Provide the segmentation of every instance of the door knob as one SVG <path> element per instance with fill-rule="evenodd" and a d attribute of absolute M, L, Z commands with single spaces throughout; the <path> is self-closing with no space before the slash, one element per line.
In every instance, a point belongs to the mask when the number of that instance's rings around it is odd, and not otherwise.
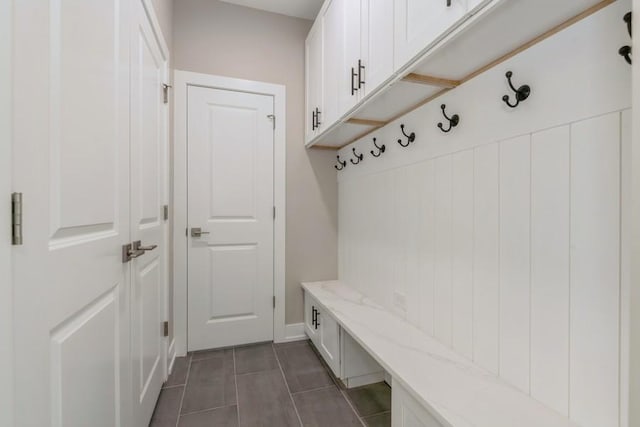
<path fill-rule="evenodd" d="M 191 237 L 200 237 L 205 234 L 210 234 L 210 232 L 203 232 L 201 228 L 199 227 L 195 227 L 191 229 Z"/>
<path fill-rule="evenodd" d="M 151 251 L 157 248 L 157 245 L 143 246 L 142 247 L 141 241 L 134 241 L 132 244 L 132 249 L 135 251 L 140 251 L 144 252 L 147 251 Z"/>

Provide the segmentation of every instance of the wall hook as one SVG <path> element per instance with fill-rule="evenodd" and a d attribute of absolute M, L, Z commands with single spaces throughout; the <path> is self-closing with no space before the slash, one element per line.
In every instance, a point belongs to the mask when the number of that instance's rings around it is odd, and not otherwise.
<path fill-rule="evenodd" d="M 334 168 L 339 171 L 340 171 L 344 169 L 346 167 L 347 163 L 346 161 L 341 161 L 339 154 L 337 157 L 338 164 L 341 166 L 335 165 Z"/>
<path fill-rule="evenodd" d="M 629 12 L 625 14 L 623 18 L 624 21 L 627 25 L 628 32 L 630 37 L 632 37 L 632 12 Z"/>
<path fill-rule="evenodd" d="M 414 132 L 409 133 L 408 135 L 404 130 L 405 127 L 403 123 L 400 126 L 403 134 L 407 139 L 407 143 L 405 144 L 402 143 L 402 139 L 398 139 L 398 145 L 399 143 L 402 147 L 406 147 L 408 146 L 415 141 L 416 136 Z"/>
<path fill-rule="evenodd" d="M 511 79 L 513 74 L 510 70 L 506 74 L 510 88 L 515 92 L 516 103 L 512 105 L 509 101 L 509 95 L 504 95 L 502 99 L 509 107 L 513 108 L 517 107 L 520 103 L 525 100 L 529 97 L 531 93 L 531 89 L 529 85 L 523 85 L 516 89 L 512 83 Z"/>
<path fill-rule="evenodd" d="M 442 103 L 441 108 L 444 117 L 449 121 L 449 125 L 448 129 L 444 129 L 443 123 L 441 122 L 437 125 L 440 130 L 446 133 L 450 132 L 451 130 L 459 124 L 460 120 L 460 118 L 458 114 L 454 114 L 452 117 L 448 117 L 445 111 L 447 105 L 443 104 Z"/>
<path fill-rule="evenodd" d="M 352 150 L 353 154 L 357 160 L 358 161 L 354 161 L 354 159 L 350 159 L 350 162 L 355 165 L 359 164 L 362 160 L 363 160 L 364 156 L 361 152 L 361 154 L 357 154 L 355 150 L 355 147 L 353 147 Z"/>
<path fill-rule="evenodd" d="M 618 53 L 625 59 L 628 64 L 632 65 L 632 60 L 631 56 L 632 50 L 631 46 L 625 45 L 619 49 Z M 628 32 L 630 37 L 632 37 L 632 12 L 629 12 L 624 15 L 623 19 L 626 23 Z"/>
<path fill-rule="evenodd" d="M 386 148 L 387 147 L 383 144 L 380 146 L 377 145 L 376 140 L 377 142 L 376 138 L 373 138 L 373 143 L 375 147 L 378 151 L 377 154 L 372 150 L 370 151 L 373 157 L 380 157 L 381 154 L 385 152 Z"/>

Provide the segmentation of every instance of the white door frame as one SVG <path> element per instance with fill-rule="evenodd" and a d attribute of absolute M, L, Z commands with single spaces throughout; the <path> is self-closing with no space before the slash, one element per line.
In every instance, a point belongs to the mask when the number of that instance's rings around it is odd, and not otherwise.
<path fill-rule="evenodd" d="M 158 44 L 164 62 L 163 71 L 163 79 L 166 84 L 171 85 L 170 78 L 170 50 L 163 35 L 161 27 L 153 6 L 152 0 L 141 0 L 152 30 Z M 164 128 L 160 130 L 164 136 L 163 167 L 162 175 L 164 179 L 161 196 L 163 205 L 170 206 L 170 113 L 169 109 L 170 103 L 166 103 L 163 110 Z M 171 229 L 169 221 L 165 221 L 164 226 L 165 260 L 163 292 L 163 302 L 164 306 L 163 313 L 164 319 L 169 320 L 169 282 L 171 279 L 169 271 L 170 253 L 169 246 Z M 174 358 L 172 343 L 168 343 L 168 338 L 165 338 L 163 357 L 162 363 L 164 379 L 166 380 L 171 369 Z"/>
<path fill-rule="evenodd" d="M 0 383 L 9 386 L 0 387 L 0 426 L 13 426 L 13 400 L 14 396 L 13 363 L 13 334 L 12 315 L 13 295 L 11 252 L 11 238 L 9 226 L 11 213 L 10 195 L 12 188 L 12 69 L 12 0 L 0 0 L 0 201 L 0 224 L 4 225 L 0 229 L 0 368 Z"/>
<path fill-rule="evenodd" d="M 276 301 L 274 312 L 274 342 L 281 342 L 285 340 L 285 198 L 286 140 L 285 123 L 286 87 L 281 85 L 175 70 L 174 75 L 175 102 L 174 117 L 174 167 L 173 171 L 174 183 L 173 199 L 174 213 L 173 227 L 174 269 L 173 279 L 174 287 L 174 328 L 176 355 L 185 355 L 187 351 L 187 242 L 186 230 L 188 226 L 187 219 L 187 95 L 188 86 L 197 86 L 274 96 L 274 113 L 276 117 L 274 136 L 274 203 L 277 213 L 274 224 L 274 294 Z"/>

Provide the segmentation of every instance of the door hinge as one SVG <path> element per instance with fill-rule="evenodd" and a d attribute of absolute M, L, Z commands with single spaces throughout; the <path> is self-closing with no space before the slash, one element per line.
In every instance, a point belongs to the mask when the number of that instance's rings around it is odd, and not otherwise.
<path fill-rule="evenodd" d="M 12 245 L 23 245 L 22 224 L 22 193 L 13 192 L 12 195 Z"/>
<path fill-rule="evenodd" d="M 272 120 L 273 129 L 275 130 L 276 126 L 276 116 L 272 114 L 268 115 L 267 117 Z"/>
<path fill-rule="evenodd" d="M 172 88 L 172 86 L 165 83 L 162 84 L 163 92 L 163 100 L 164 104 L 167 104 L 169 100 L 169 97 L 168 92 L 169 88 Z"/>
<path fill-rule="evenodd" d="M 273 308 L 277 307 L 276 306 L 276 298 L 277 297 L 273 296 Z"/>
<path fill-rule="evenodd" d="M 273 206 L 273 218 L 275 221 L 276 217 L 276 208 L 277 207 Z"/>
<path fill-rule="evenodd" d="M 163 337 L 168 337 L 169 335 L 169 323 L 168 321 L 164 321 L 163 324 Z"/>
<path fill-rule="evenodd" d="M 165 221 L 169 219 L 169 207 L 168 205 L 164 205 L 163 208 L 163 217 Z"/>

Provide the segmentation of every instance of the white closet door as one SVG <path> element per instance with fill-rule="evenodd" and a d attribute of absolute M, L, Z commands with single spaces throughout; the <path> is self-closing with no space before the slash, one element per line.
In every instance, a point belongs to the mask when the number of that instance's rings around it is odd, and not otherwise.
<path fill-rule="evenodd" d="M 129 426 L 129 305 L 129 265 L 121 261 L 121 246 L 129 241 L 129 18 L 131 2 L 119 0 L 101 1 L 22 0 L 14 2 L 15 31 L 14 108 L 14 183 L 16 191 L 24 192 L 23 205 L 24 243 L 14 248 L 15 394 L 15 412 L 17 426 L 92 427 Z"/>
<path fill-rule="evenodd" d="M 137 0 L 134 7 L 131 40 L 131 213 L 132 241 L 140 241 L 144 247 L 152 248 L 143 255 L 132 260 L 131 295 L 131 364 L 134 426 L 145 426 L 149 423 L 164 377 L 165 356 L 162 324 L 164 320 L 165 269 L 164 224 L 162 212 L 165 176 L 164 166 L 166 114 L 162 91 L 162 86 L 166 76 L 166 61 L 156 40 L 142 3 Z"/>
<path fill-rule="evenodd" d="M 190 228 L 188 251 L 188 350 L 198 350 L 273 340 L 273 255 L 273 163 L 274 131 L 272 118 L 274 103 L 273 96 L 192 86 L 188 90 L 188 222 Z"/>

